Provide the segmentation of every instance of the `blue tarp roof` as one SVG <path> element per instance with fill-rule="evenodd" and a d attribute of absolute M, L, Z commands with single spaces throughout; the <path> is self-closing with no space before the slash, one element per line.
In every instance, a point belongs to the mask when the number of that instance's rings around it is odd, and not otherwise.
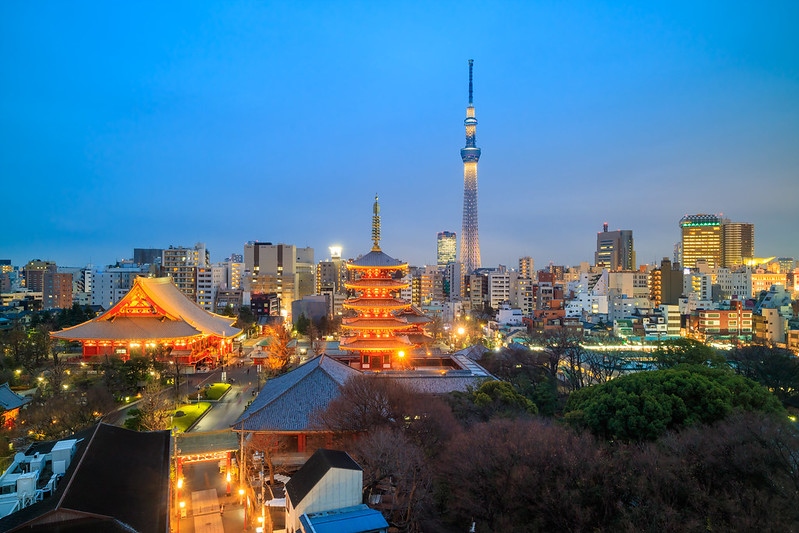
<path fill-rule="evenodd" d="M 357 506 L 349 507 L 327 512 L 304 514 L 300 517 L 300 522 L 306 533 L 360 533 L 376 531 L 388 528 L 388 523 L 379 511 L 373 510 L 363 504 Z"/>

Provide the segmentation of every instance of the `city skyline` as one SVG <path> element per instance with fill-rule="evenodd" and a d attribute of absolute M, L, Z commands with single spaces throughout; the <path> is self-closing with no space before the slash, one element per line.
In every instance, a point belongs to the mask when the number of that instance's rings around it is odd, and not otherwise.
<path fill-rule="evenodd" d="M 367 206 L 374 191 L 382 198 L 384 246 L 392 255 L 415 264 L 435 264 L 435 233 L 458 228 L 461 217 L 462 164 L 453 153 L 462 139 L 463 63 L 473 57 L 480 66 L 481 145 L 491 156 L 481 159 L 480 220 L 482 263 L 514 265 L 520 256 L 532 256 L 538 265 L 590 263 L 601 223 L 634 231 L 639 264 L 671 256 L 683 214 L 712 213 L 755 225 L 757 256 L 799 256 L 795 235 L 799 125 L 799 38 L 791 29 L 798 7 L 788 2 L 756 12 L 724 4 L 668 7 L 522 6 L 502 3 L 474 18 L 475 7 L 453 10 L 450 5 L 360 8 L 354 6 L 192 5 L 192 11 L 173 6 L 47 5 L 9 2 L 0 7 L 0 41 L 5 65 L 0 86 L 0 163 L 6 176 L 4 191 L 18 209 L 0 243 L 0 256 L 20 265 L 36 257 L 68 265 L 105 264 L 129 257 L 133 248 L 205 243 L 216 262 L 253 240 L 290 243 L 323 251 L 335 243 L 351 258 L 369 250 Z M 470 24 L 470 37 L 466 45 L 457 37 Z M 375 191 L 375 178 L 394 185 Z"/>

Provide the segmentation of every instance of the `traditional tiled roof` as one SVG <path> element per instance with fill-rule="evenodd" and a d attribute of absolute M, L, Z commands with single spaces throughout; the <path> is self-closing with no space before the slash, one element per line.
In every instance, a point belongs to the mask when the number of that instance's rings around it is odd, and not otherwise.
<path fill-rule="evenodd" d="M 287 373 L 267 381 L 259 394 L 252 403 L 231 427 L 238 431 L 274 431 L 297 432 L 311 430 L 311 416 L 315 410 L 324 409 L 330 401 L 338 396 L 340 387 L 351 377 L 360 373 L 356 370 L 327 356 L 323 355 L 315 358 Z"/>
<path fill-rule="evenodd" d="M 371 267 L 384 268 L 389 267 L 400 268 L 405 266 L 408 264 L 398 260 L 397 260 L 378 250 L 378 251 L 373 250 L 358 259 L 347 261 L 347 268 L 358 267 Z"/>
<path fill-rule="evenodd" d="M 412 347 L 412 345 L 404 336 L 400 336 L 379 338 L 363 338 L 352 336 L 354 337 L 343 337 L 340 341 L 339 347 L 347 350 L 370 351 L 389 351 L 405 349 Z"/>
<path fill-rule="evenodd" d="M 403 288 L 408 286 L 409 284 L 400 280 L 388 279 L 383 279 L 367 278 L 345 283 L 345 287 L 348 289 L 353 289 L 358 290 L 362 289 L 383 288 L 388 288 L 394 290 Z"/>
<path fill-rule="evenodd" d="M 342 327 L 347 328 L 368 330 L 369 329 L 398 329 L 407 328 L 409 325 L 403 320 L 396 318 L 365 318 L 357 317 L 355 318 L 347 318 L 342 321 Z"/>
<path fill-rule="evenodd" d="M 19 395 L 12 391 L 7 382 L 0 386 L 0 406 L 3 410 L 8 411 L 15 409 L 31 401 L 31 399 Z"/>
<path fill-rule="evenodd" d="M 139 277 L 125 297 L 100 316 L 76 326 L 52 333 L 51 337 L 69 340 L 106 339 L 162 339 L 188 337 L 203 334 L 228 338 L 238 335 L 242 331 L 232 325 L 236 319 L 208 312 L 184 295 L 169 278 L 149 278 Z M 120 314 L 125 307 L 133 304 L 134 300 L 148 314 Z"/>
<path fill-rule="evenodd" d="M 403 300 L 396 298 L 366 298 L 361 297 L 347 300 L 342 304 L 346 308 L 362 308 L 366 309 L 371 308 L 384 308 L 395 309 L 407 307 L 410 305 Z"/>
<path fill-rule="evenodd" d="M 186 322 L 152 317 L 116 317 L 112 320 L 92 320 L 77 326 L 53 333 L 53 337 L 66 340 L 77 340 L 92 339 L 115 340 L 164 339 L 187 338 L 201 335 L 200 331 Z"/>

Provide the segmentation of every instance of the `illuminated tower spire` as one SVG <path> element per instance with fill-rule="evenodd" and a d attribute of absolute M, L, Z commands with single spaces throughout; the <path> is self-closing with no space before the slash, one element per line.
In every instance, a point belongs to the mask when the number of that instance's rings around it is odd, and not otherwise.
<path fill-rule="evenodd" d="M 380 208 L 377 194 L 375 197 L 375 201 L 373 205 L 372 233 L 373 244 L 372 251 L 381 251 L 379 244 L 380 238 Z"/>
<path fill-rule="evenodd" d="M 476 129 L 477 121 L 475 117 L 475 109 L 473 103 L 473 60 L 469 59 L 469 103 L 467 109 L 467 117 L 464 122 L 466 129 L 466 146 L 460 151 L 464 166 L 464 192 L 463 215 L 460 252 L 460 260 L 467 272 L 471 272 L 481 266 L 478 229 L 477 182 L 477 165 L 482 151 L 476 147 Z"/>

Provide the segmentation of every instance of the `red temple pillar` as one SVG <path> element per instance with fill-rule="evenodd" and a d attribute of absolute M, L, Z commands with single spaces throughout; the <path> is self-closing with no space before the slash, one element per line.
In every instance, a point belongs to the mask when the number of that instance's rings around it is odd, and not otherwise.
<path fill-rule="evenodd" d="M 304 434 L 299 434 L 297 439 L 298 445 L 298 450 L 296 450 L 300 453 L 304 453 L 306 450 L 306 442 L 307 436 Z"/>
<path fill-rule="evenodd" d="M 227 453 L 226 480 L 226 491 L 227 495 L 231 495 L 231 453 L 229 450 Z"/>

